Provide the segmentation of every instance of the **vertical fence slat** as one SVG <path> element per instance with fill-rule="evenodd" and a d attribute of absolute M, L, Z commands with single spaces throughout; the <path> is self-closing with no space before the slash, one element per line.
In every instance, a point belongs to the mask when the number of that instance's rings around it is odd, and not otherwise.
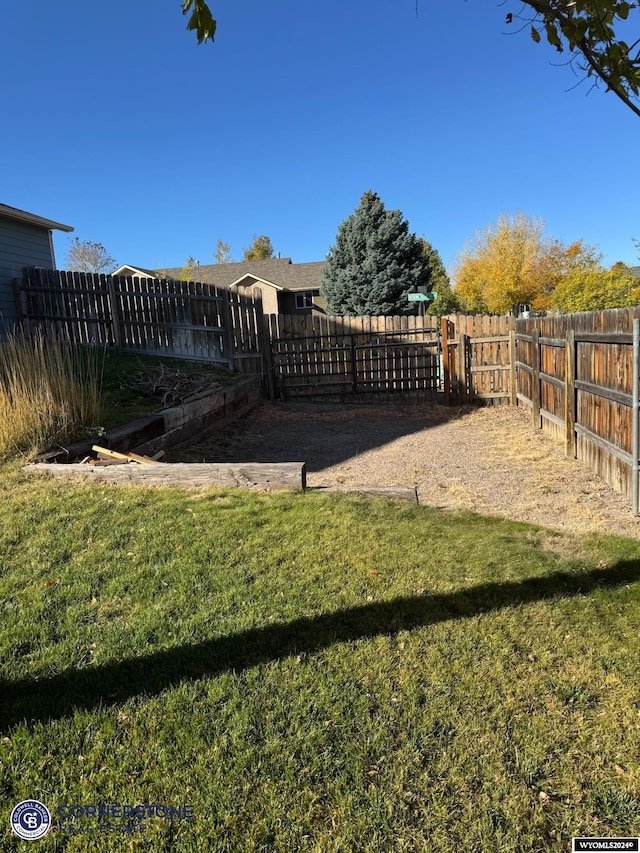
<path fill-rule="evenodd" d="M 640 379 L 640 319 L 633 319 L 633 355 L 632 426 L 632 508 L 634 515 L 639 515 L 639 474 L 640 440 L 639 430 L 640 426 L 640 414 L 638 408 L 640 404 L 640 391 L 639 387 Z"/>
<path fill-rule="evenodd" d="M 572 329 L 567 331 L 566 337 L 565 370 L 565 457 L 576 458 L 576 434 L 575 430 L 576 414 L 576 390 L 575 386 L 576 354 L 575 333 Z"/>
<path fill-rule="evenodd" d="M 540 405 L 540 334 L 538 329 L 532 329 L 532 387 L 531 391 L 532 395 L 532 424 L 537 429 L 541 428 Z"/>

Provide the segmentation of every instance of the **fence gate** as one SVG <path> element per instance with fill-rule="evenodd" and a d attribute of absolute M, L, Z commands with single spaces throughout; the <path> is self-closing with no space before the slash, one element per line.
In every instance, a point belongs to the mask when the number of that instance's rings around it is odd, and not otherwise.
<path fill-rule="evenodd" d="M 409 328 L 406 321 L 416 318 L 322 318 L 325 322 L 316 324 L 316 328 L 300 328 L 293 317 L 289 324 L 280 322 L 279 334 L 272 335 L 272 360 L 276 393 L 283 398 L 326 397 L 337 399 L 360 399 L 401 398 L 420 400 L 435 400 L 440 383 L 439 329 L 432 327 Z M 365 320 L 405 320 L 405 328 L 386 328 L 382 330 L 362 329 Z M 294 332 L 292 325 L 298 325 Z"/>
<path fill-rule="evenodd" d="M 516 405 L 515 366 L 515 319 L 511 317 L 500 317 L 456 315 L 449 317 L 443 317 L 441 322 L 444 402 L 451 405 L 480 401 L 492 405 Z"/>

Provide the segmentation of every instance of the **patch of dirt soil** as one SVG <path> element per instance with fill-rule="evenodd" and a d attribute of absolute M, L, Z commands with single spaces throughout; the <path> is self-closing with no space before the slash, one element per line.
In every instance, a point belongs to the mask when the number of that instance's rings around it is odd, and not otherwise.
<path fill-rule="evenodd" d="M 308 486 L 375 487 L 416 486 L 420 504 L 449 509 L 463 509 L 525 521 L 569 533 L 614 533 L 640 538 L 640 520 L 633 516 L 626 500 L 578 461 L 565 459 L 563 445 L 531 427 L 529 416 L 523 409 L 507 407 L 451 408 L 434 404 L 412 405 L 358 405 L 293 402 L 264 404 L 223 432 L 215 433 L 186 450 L 174 451 L 169 461 L 246 462 L 306 461 Z"/>

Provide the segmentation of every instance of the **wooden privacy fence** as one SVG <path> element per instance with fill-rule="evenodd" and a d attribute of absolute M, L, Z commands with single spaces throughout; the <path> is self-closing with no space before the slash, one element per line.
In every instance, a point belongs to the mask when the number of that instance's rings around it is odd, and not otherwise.
<path fill-rule="evenodd" d="M 515 368 L 515 318 L 507 316 L 452 315 L 441 319 L 443 378 L 443 388 L 445 404 L 458 404 L 481 400 L 490 405 L 516 405 Z"/>
<path fill-rule="evenodd" d="M 639 511 L 638 476 L 640 448 L 639 435 L 640 307 L 516 321 L 517 400 L 531 411 L 533 425 L 564 441 L 566 456 L 579 459 L 630 500 L 635 514 Z"/>
<path fill-rule="evenodd" d="M 274 391 L 283 397 L 330 397 L 334 399 L 376 399 L 400 396 L 415 400 L 435 400 L 439 385 L 439 360 L 438 321 L 430 317 L 340 317 L 317 315 L 270 315 L 264 318 L 269 330 Z"/>
<path fill-rule="evenodd" d="M 26 269 L 16 291 L 19 316 L 27 332 L 35 327 L 50 328 L 77 344 L 95 343 L 132 352 L 207 360 L 246 373 L 262 373 L 270 397 L 304 397 L 435 400 L 438 390 L 443 390 L 445 403 L 455 404 L 481 400 L 494 405 L 522 404 L 531 411 L 532 424 L 564 442 L 566 455 L 582 461 L 631 501 L 634 513 L 640 512 L 640 307 L 533 319 L 455 315 L 437 320 L 431 317 L 335 317 L 320 315 L 263 315 L 261 299 L 205 284 L 31 269 Z"/>
<path fill-rule="evenodd" d="M 148 279 L 26 268 L 17 293 L 18 316 L 27 332 L 38 326 L 53 330 L 66 339 L 79 344 L 94 343 L 124 351 L 196 359 L 217 363 L 245 373 L 261 371 L 262 306 L 259 300 L 207 284 L 159 279 Z"/>

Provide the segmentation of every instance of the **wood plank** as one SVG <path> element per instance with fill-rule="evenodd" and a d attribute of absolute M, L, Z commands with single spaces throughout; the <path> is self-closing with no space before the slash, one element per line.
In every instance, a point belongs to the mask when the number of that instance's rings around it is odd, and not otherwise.
<path fill-rule="evenodd" d="M 331 492 L 329 493 L 352 494 L 366 496 L 383 497 L 392 500 L 398 500 L 410 502 L 415 504 L 419 503 L 416 487 L 382 487 L 360 486 L 346 487 L 348 486 L 329 486 L 327 487 L 314 487 L 313 491 L 320 493 Z"/>
<path fill-rule="evenodd" d="M 126 462 L 132 461 L 127 454 L 116 451 L 97 445 L 93 445 L 91 449 L 95 452 L 104 457 L 117 460 L 122 460 Z"/>
<path fill-rule="evenodd" d="M 539 375 L 541 382 L 547 383 L 557 388 L 564 390 L 565 388 L 565 381 L 547 373 L 540 371 Z"/>
<path fill-rule="evenodd" d="M 575 380 L 575 388 L 595 396 L 610 400 L 624 406 L 631 407 L 633 400 L 632 395 L 621 392 L 618 392 L 600 385 L 580 380 Z"/>
<path fill-rule="evenodd" d="M 540 351 L 539 340 L 540 334 L 538 329 L 534 329 L 532 333 L 532 355 L 533 359 L 532 368 L 532 423 L 535 429 L 541 429 L 540 408 Z"/>
<path fill-rule="evenodd" d="M 564 418 L 561 418 L 548 410 L 541 407 L 540 412 L 541 418 L 552 422 L 563 429 L 565 428 L 565 422 Z"/>
<path fill-rule="evenodd" d="M 610 442 L 597 435 L 587 428 L 580 424 L 576 423 L 575 430 L 577 434 L 587 439 L 599 448 L 605 451 L 611 455 L 627 464 L 631 467 L 632 461 L 632 455 L 615 446 Z"/>
<path fill-rule="evenodd" d="M 302 492 L 306 486 L 306 462 L 290 462 L 286 463 L 254 463 L 234 464 L 212 463 L 153 463 L 149 465 L 115 465 L 99 467 L 77 464 L 29 464 L 22 469 L 28 473 L 43 473 L 51 477 L 64 478 L 84 477 L 90 480 L 106 481 L 115 485 L 165 485 L 183 488 L 222 487 L 244 488 L 268 491 L 289 489 Z"/>
<path fill-rule="evenodd" d="M 509 349 L 510 371 L 509 385 L 510 395 L 510 405 L 515 406 L 517 405 L 517 401 L 516 397 L 517 387 L 516 358 L 516 334 L 514 329 L 512 329 L 509 334 Z"/>

